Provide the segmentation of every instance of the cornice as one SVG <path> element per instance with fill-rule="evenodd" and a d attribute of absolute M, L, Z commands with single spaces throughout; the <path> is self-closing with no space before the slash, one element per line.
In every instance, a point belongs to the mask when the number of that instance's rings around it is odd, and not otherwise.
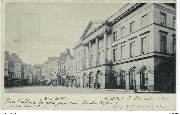
<path fill-rule="evenodd" d="M 168 13 L 175 15 L 175 11 L 169 9 L 162 6 L 158 4 L 154 3 L 154 7 Z"/>
<path fill-rule="evenodd" d="M 82 39 L 83 40 L 86 38 L 100 29 L 104 26 L 112 27 L 112 26 L 127 16 L 139 8 L 145 4 L 146 3 L 138 3 L 136 4 L 127 10 L 119 16 L 116 18 L 111 22 L 106 21 L 99 26 L 95 29 L 93 30 L 95 31 L 93 31 L 87 35 L 85 35 L 87 36 Z"/>
<path fill-rule="evenodd" d="M 112 24 L 113 25 L 117 23 L 124 18 L 139 8 L 145 4 L 146 3 L 138 3 L 136 4 L 127 10 L 119 16 L 116 18 L 111 22 Z"/>

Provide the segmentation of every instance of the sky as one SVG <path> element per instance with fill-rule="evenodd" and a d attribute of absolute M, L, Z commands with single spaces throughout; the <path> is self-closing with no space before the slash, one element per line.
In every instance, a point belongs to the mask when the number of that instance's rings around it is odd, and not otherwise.
<path fill-rule="evenodd" d="M 97 3 L 93 2 L 89 3 L 83 2 L 37 2 L 14 2 L 16 3 L 10 2 L 6 2 L 5 7 L 5 50 L 11 53 L 17 53 L 24 62 L 28 64 L 43 64 L 43 62 L 47 61 L 48 57 L 54 56 L 59 57 L 61 52 L 63 52 L 68 48 L 72 49 L 71 50 L 72 55 L 73 53 L 72 47 L 73 48 L 75 44 L 79 40 L 83 33 L 87 25 L 90 20 L 105 20 L 116 12 L 126 4 L 119 3 Z"/>

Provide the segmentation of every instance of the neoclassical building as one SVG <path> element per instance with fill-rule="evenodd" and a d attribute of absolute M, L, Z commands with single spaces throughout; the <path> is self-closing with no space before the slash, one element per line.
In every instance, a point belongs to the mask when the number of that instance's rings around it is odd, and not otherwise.
<path fill-rule="evenodd" d="M 90 21 L 80 39 L 76 44 L 74 48 L 74 72 L 76 77 L 79 78 L 79 83 L 80 87 L 85 88 L 115 88 L 132 90 L 135 88 L 138 90 L 149 90 L 153 91 L 174 92 L 175 90 L 176 70 L 175 66 L 176 38 L 176 17 L 175 4 L 153 3 L 128 3 L 124 7 L 104 21 Z"/>

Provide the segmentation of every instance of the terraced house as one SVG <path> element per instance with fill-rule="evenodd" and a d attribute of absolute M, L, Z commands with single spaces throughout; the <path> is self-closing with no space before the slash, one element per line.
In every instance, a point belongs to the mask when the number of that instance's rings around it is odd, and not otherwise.
<path fill-rule="evenodd" d="M 75 66 L 74 68 L 76 77 L 80 78 L 80 87 L 87 88 L 117 88 L 135 90 L 133 89 L 144 90 L 171 92 L 175 92 L 175 74 L 176 70 L 175 65 L 176 39 L 176 17 L 175 4 L 153 3 L 128 3 L 124 7 L 104 21 L 97 21 L 91 20 L 84 31 L 80 39 L 76 44 L 74 48 L 74 60 Z"/>

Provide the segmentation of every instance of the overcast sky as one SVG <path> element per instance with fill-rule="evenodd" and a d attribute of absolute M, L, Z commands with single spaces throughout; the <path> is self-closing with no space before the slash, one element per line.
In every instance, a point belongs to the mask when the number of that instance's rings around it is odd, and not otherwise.
<path fill-rule="evenodd" d="M 71 2 L 67 3 L 63 2 L 45 3 L 19 3 L 6 3 L 5 7 L 6 25 L 5 42 L 6 50 L 12 53 L 18 53 L 18 42 L 19 44 L 19 52 L 20 58 L 22 58 L 25 63 L 32 64 L 41 64 L 46 61 L 49 56 L 60 56 L 60 52 L 64 52 L 66 48 L 70 48 L 72 52 L 75 42 L 77 42 L 80 38 L 89 21 L 92 20 L 104 20 L 119 10 L 125 4 L 119 3 L 73 3 Z"/>

